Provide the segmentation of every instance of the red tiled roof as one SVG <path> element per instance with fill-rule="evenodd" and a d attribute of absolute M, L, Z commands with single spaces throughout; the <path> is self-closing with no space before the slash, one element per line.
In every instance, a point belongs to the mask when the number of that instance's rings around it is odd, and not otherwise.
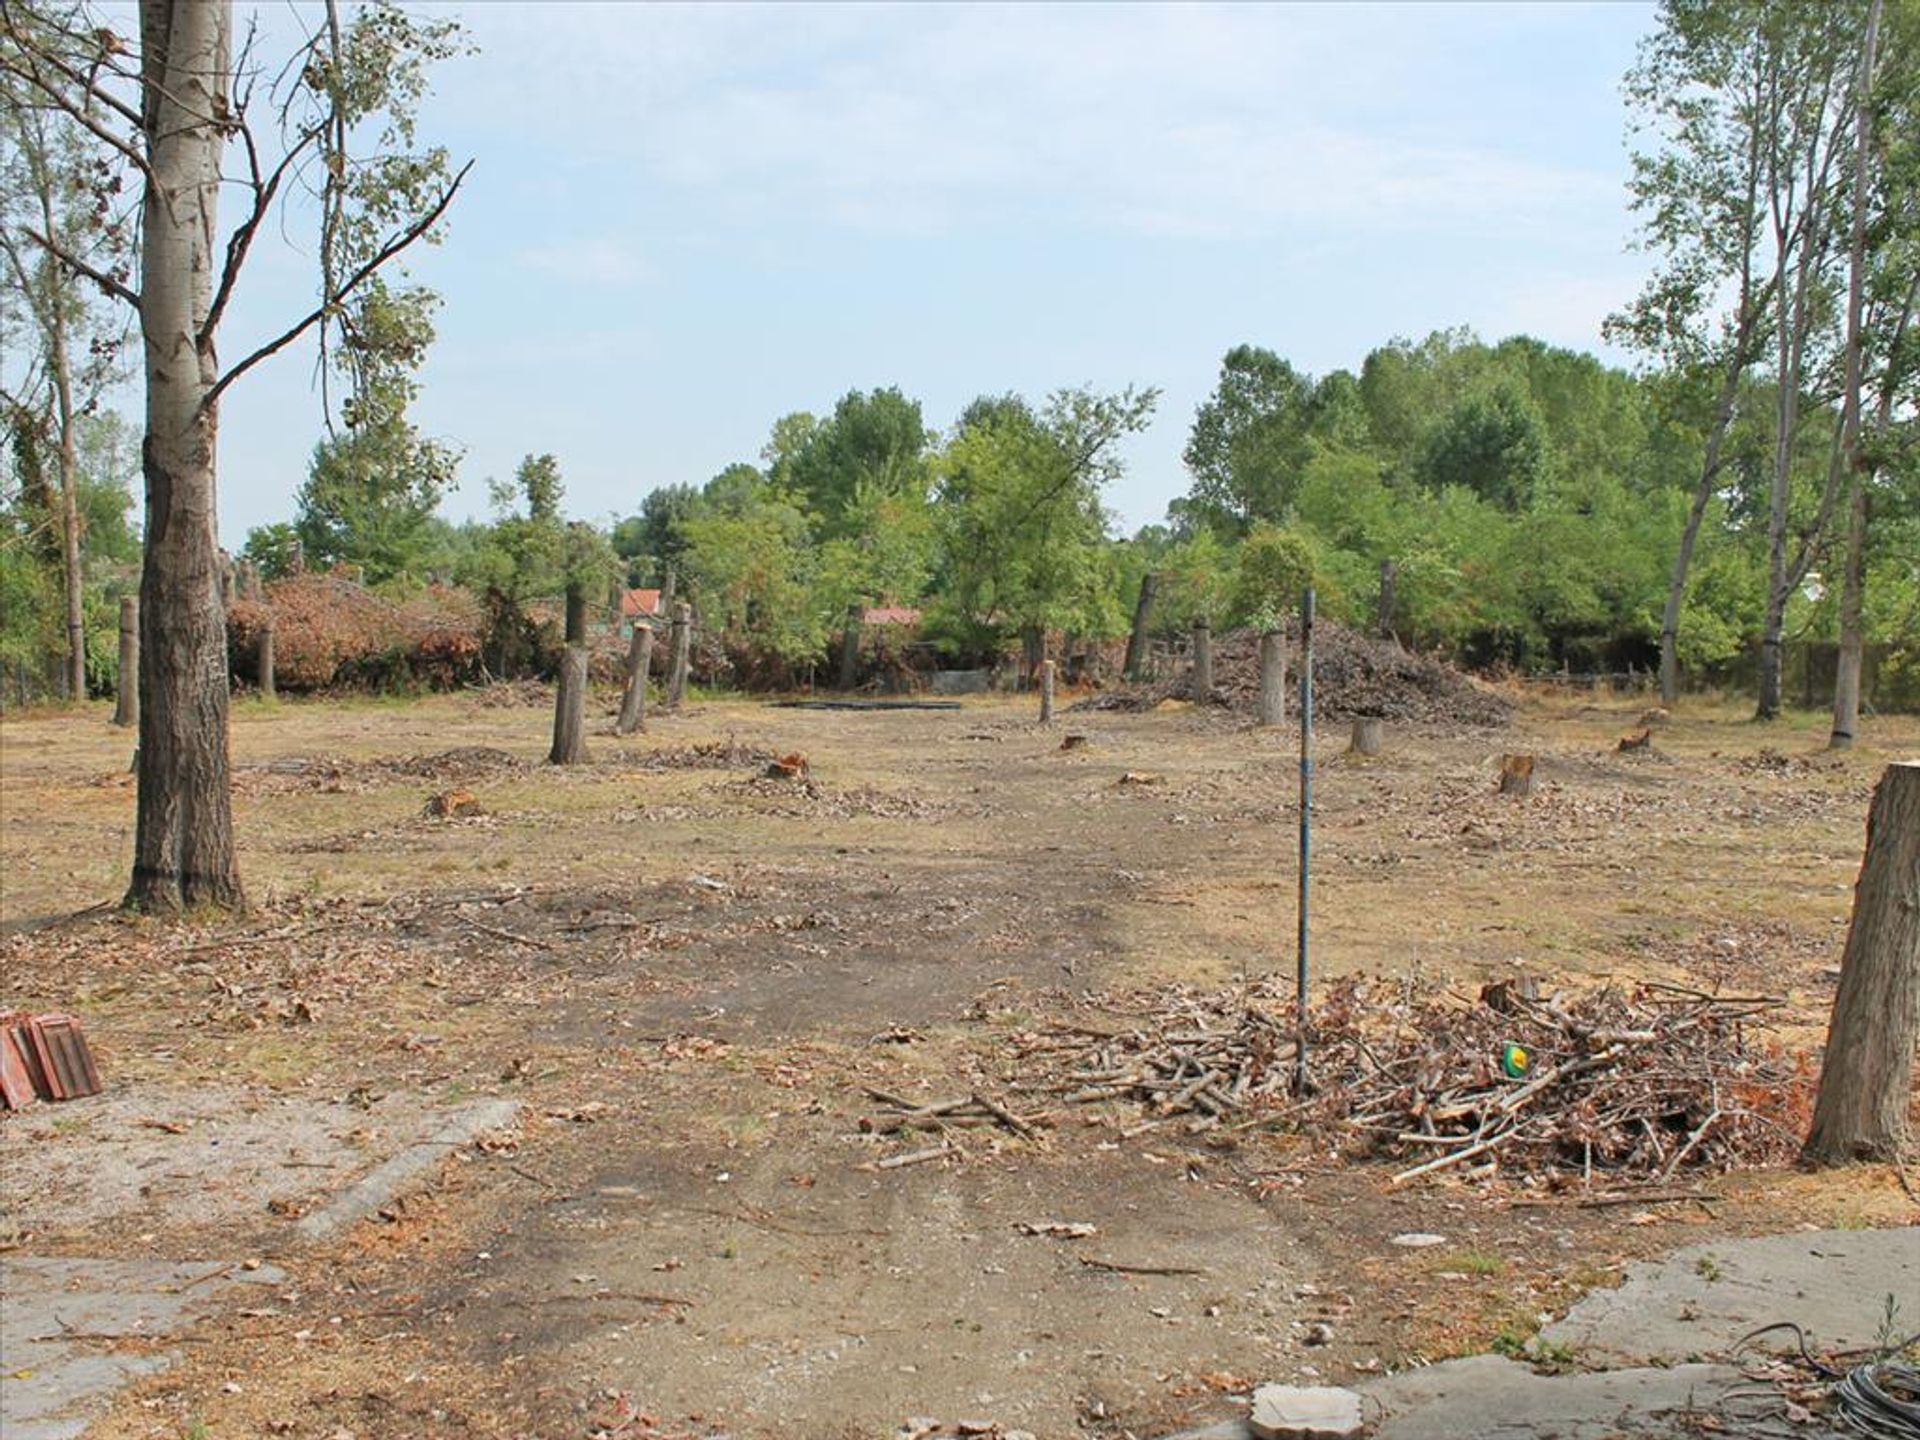
<path fill-rule="evenodd" d="M 918 608 L 902 606 L 869 607 L 862 612 L 862 622 L 867 625 L 895 625 L 910 626 L 920 624 L 921 612 Z"/>
<path fill-rule="evenodd" d="M 624 619 L 640 616 L 652 616 L 660 613 L 662 591 L 657 589 L 629 589 L 623 592 L 621 599 L 621 613 Z"/>

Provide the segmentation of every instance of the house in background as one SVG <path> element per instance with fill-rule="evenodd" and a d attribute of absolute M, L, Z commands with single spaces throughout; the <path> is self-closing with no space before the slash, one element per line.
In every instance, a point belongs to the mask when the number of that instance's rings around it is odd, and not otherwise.
<path fill-rule="evenodd" d="M 643 620 L 651 622 L 660 617 L 662 606 L 662 591 L 657 588 L 635 588 L 623 590 L 620 599 L 620 633 L 626 637 L 631 637 L 635 624 Z"/>

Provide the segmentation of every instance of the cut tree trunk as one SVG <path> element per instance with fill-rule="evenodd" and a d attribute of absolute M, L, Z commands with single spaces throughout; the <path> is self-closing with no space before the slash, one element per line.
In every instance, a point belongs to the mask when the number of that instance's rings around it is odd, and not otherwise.
<path fill-rule="evenodd" d="M 645 729 L 646 690 L 650 672 L 654 636 L 651 626 L 642 618 L 637 618 L 629 652 L 627 681 L 615 732 L 621 735 L 630 735 Z"/>
<path fill-rule="evenodd" d="M 1350 746 L 1351 752 L 1365 756 L 1377 755 L 1383 747 L 1384 721 L 1378 717 L 1358 717 L 1353 720 Z"/>
<path fill-rule="evenodd" d="M 257 642 L 257 677 L 261 696 L 268 699 L 277 698 L 275 667 L 275 643 L 273 623 L 270 616 L 260 629 Z"/>
<path fill-rule="evenodd" d="M 1195 704 L 1208 704 L 1212 698 L 1214 681 L 1212 660 L 1210 623 L 1204 618 L 1195 621 L 1193 629 L 1193 647 L 1191 683 L 1192 699 Z"/>
<path fill-rule="evenodd" d="M 1148 654 L 1148 640 L 1152 609 L 1158 582 L 1157 574 L 1150 571 L 1143 576 L 1134 614 L 1123 666 L 1123 677 L 1129 681 L 1137 681 L 1142 678 L 1142 670 Z"/>
<path fill-rule="evenodd" d="M 588 653 L 584 646 L 570 644 L 565 651 L 559 673 L 552 747 L 549 756 L 550 763 L 561 765 L 581 764 L 589 761 L 585 740 L 585 709 L 588 686 Z"/>
<path fill-rule="evenodd" d="M 678 711 L 683 703 L 688 680 L 692 625 L 691 606 L 685 602 L 678 602 L 674 609 L 671 633 L 669 670 L 664 706 L 668 711 Z"/>
<path fill-rule="evenodd" d="M 1056 664 L 1051 660 L 1042 661 L 1039 670 L 1040 706 L 1039 723 L 1043 726 L 1049 726 L 1053 723 L 1054 715 Z"/>
<path fill-rule="evenodd" d="M 119 607 L 119 650 L 116 707 L 112 723 L 117 727 L 137 728 L 139 719 L 139 673 L 138 602 L 133 596 L 122 596 Z"/>
<path fill-rule="evenodd" d="M 1271 727 L 1284 725 L 1286 716 L 1286 689 L 1284 635 L 1280 630 L 1269 630 L 1261 633 L 1258 654 L 1259 694 L 1259 719 L 1261 725 Z"/>
<path fill-rule="evenodd" d="M 1803 1158 L 1816 1165 L 1901 1159 L 1907 1139 L 1916 1039 L 1920 1034 L 1920 761 L 1890 764 L 1876 789 L 1869 814 L 1865 854 L 1856 887 L 1851 922 L 1829 1026 L 1818 1099 Z"/>
<path fill-rule="evenodd" d="M 1499 793 L 1521 797 L 1530 795 L 1533 785 L 1535 766 L 1535 756 L 1531 754 L 1508 754 L 1503 756 L 1499 789 Z"/>
<path fill-rule="evenodd" d="M 178 4 L 144 0 L 140 8 L 149 170 L 143 199 L 141 324 L 146 378 L 145 543 L 140 594 L 140 707 L 134 866 L 125 904 L 130 909 L 165 915 L 202 907 L 237 909 L 245 904 L 234 849 L 228 740 L 229 684 L 215 501 L 217 408 L 210 397 L 219 372 L 212 337 L 204 332 L 219 258 L 214 252 L 223 129 L 216 118 L 229 109 L 222 81 L 229 72 L 231 10 L 227 4 Z"/>

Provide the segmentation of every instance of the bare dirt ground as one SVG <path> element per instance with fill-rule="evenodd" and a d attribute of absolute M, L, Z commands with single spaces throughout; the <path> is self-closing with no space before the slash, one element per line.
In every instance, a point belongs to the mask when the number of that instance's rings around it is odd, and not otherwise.
<path fill-rule="evenodd" d="M 1063 1112 L 1035 1138 L 970 1129 L 957 1156 L 889 1170 L 877 1163 L 927 1142 L 862 1133 L 872 1088 L 919 1098 L 1018 1091 L 1018 1036 L 1135 987 L 1292 971 L 1296 737 L 1184 708 L 1074 715 L 1042 732 L 1025 704 L 983 700 L 957 712 L 840 713 L 701 703 L 628 742 L 596 736 L 593 764 L 561 773 L 543 765 L 549 713 L 478 693 L 402 704 L 240 704 L 234 726 L 239 836 L 255 913 L 243 922 L 166 928 L 78 910 L 117 898 L 132 846 L 128 740 L 96 713 L 0 723 L 0 1001 L 83 1016 L 110 1093 L 0 1119 L 5 1246 L 38 1255 L 265 1255 L 289 1275 L 284 1290 L 200 1326 L 180 1367 L 124 1394 L 96 1436 L 838 1436 L 889 1434 L 914 1415 L 1042 1434 L 1150 1434 L 1230 1413 L 1250 1381 L 1358 1375 L 1515 1342 L 1630 1259 L 1717 1235 L 1916 1219 L 1891 1171 L 1820 1178 L 1782 1170 L 1687 1179 L 1705 1200 L 1598 1207 L 1484 1176 L 1388 1190 L 1384 1171 L 1279 1135 L 1122 1135 L 1123 1115 Z M 1556 986 L 1649 978 L 1788 997 L 1787 1045 L 1814 1046 L 1830 1002 L 1871 786 L 1887 759 L 1920 749 L 1920 722 L 1877 720 L 1861 750 L 1831 759 L 1812 720 L 1756 728 L 1729 707 L 1691 705 L 1641 753 L 1614 751 L 1644 701 L 1536 696 L 1504 732 L 1390 727 L 1386 753 L 1362 762 L 1329 734 L 1317 752 L 1315 976 L 1367 973 L 1475 988 L 1520 973 Z M 333 1241 L 301 1244 L 293 1220 L 465 1100 L 495 1094 L 523 1102 L 518 1128 L 453 1154 L 425 1186 Z M 1537 751 L 1542 779 L 1524 802 L 1492 793 L 1502 750 Z M 453 821 L 422 814 L 430 794 L 468 788 L 487 813 Z M 809 785 L 756 779 L 766 755 L 805 752 Z M 1096 1227 L 1081 1239 L 1026 1232 L 1050 1221 Z M 1388 1243 L 1411 1230 L 1445 1237 L 1423 1251 Z"/>

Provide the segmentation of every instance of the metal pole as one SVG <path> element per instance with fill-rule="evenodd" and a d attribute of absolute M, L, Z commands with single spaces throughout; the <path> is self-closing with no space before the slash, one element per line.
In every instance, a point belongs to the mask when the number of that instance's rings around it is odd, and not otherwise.
<path fill-rule="evenodd" d="M 1309 587 L 1304 594 L 1301 609 L 1299 810 L 1298 905 L 1295 1091 L 1302 1094 L 1308 1087 L 1309 905 L 1309 883 L 1311 850 L 1313 695 L 1313 660 L 1312 637 L 1315 609 L 1315 592 Z"/>

